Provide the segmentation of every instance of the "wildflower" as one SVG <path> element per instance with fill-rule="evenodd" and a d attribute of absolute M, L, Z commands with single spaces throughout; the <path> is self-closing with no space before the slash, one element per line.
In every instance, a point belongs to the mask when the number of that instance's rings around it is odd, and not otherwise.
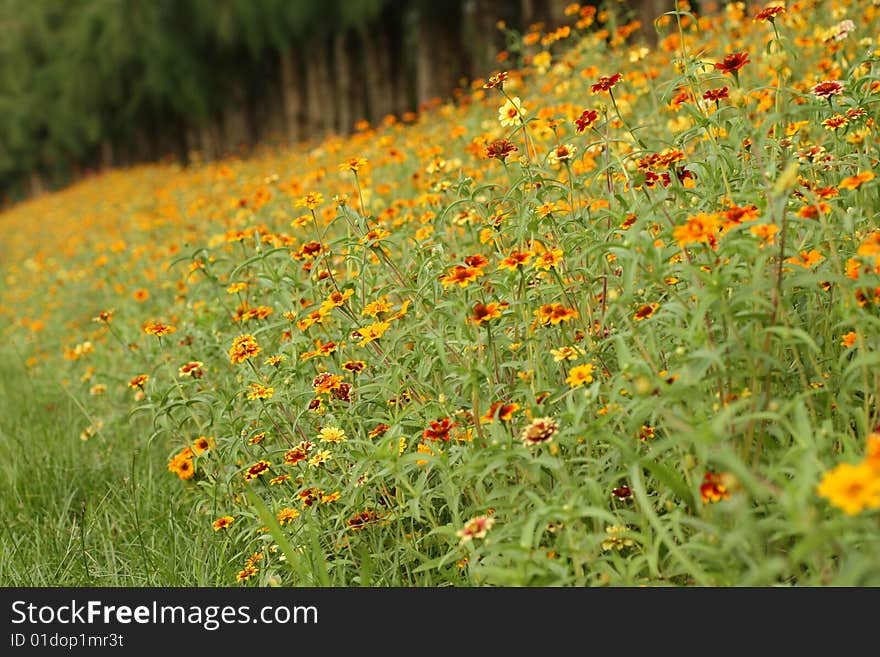
<path fill-rule="evenodd" d="M 572 368 L 569 372 L 569 376 L 564 380 L 569 384 L 572 389 L 593 381 L 593 377 L 592 375 L 594 367 L 592 364 L 583 364 Z"/>
<path fill-rule="evenodd" d="M 259 432 L 250 438 L 248 442 L 249 445 L 256 445 L 262 442 L 266 436 L 266 432 Z"/>
<path fill-rule="evenodd" d="M 328 426 L 323 428 L 319 431 L 318 437 L 320 442 L 325 442 L 338 443 L 346 440 L 346 436 L 345 431 L 337 427 Z"/>
<path fill-rule="evenodd" d="M 503 89 L 503 84 L 508 78 L 508 72 L 499 72 L 490 76 L 487 82 L 483 84 L 483 88 L 488 89 L 496 88 Z"/>
<path fill-rule="evenodd" d="M 646 441 L 655 438 L 655 432 L 654 428 L 648 425 L 641 425 L 639 432 L 638 439 L 642 441 Z"/>
<path fill-rule="evenodd" d="M 423 431 L 423 439 L 430 441 L 435 441 L 439 440 L 447 442 L 451 439 L 449 433 L 453 427 L 457 426 L 457 423 L 451 421 L 450 417 L 445 417 L 429 423 L 429 427 Z"/>
<path fill-rule="evenodd" d="M 175 332 L 177 329 L 173 326 L 151 321 L 145 324 L 143 327 L 144 332 L 149 335 L 153 335 L 159 337 Z"/>
<path fill-rule="evenodd" d="M 236 580 L 240 582 L 246 581 L 258 573 L 258 569 L 253 566 L 246 566 L 243 570 L 239 571 L 236 576 Z"/>
<path fill-rule="evenodd" d="M 848 124 L 848 120 L 846 117 L 839 114 L 835 114 L 835 115 L 826 119 L 822 121 L 822 124 L 825 128 L 833 131 L 844 127 Z"/>
<path fill-rule="evenodd" d="M 562 144 L 555 147 L 548 156 L 548 161 L 551 165 L 555 166 L 562 162 L 566 162 L 573 159 L 577 149 L 575 145 L 571 144 Z"/>
<path fill-rule="evenodd" d="M 322 307 L 329 309 L 343 306 L 349 297 L 350 298 L 354 292 L 352 289 L 348 289 L 343 292 L 337 291 L 333 291 L 326 300 L 322 303 Z"/>
<path fill-rule="evenodd" d="M 115 310 L 106 310 L 104 311 L 100 311 L 97 316 L 93 317 L 93 321 L 101 323 L 109 324 L 112 320 Z"/>
<path fill-rule="evenodd" d="M 786 258 L 784 262 L 797 265 L 806 268 L 811 268 L 825 258 L 818 250 L 813 249 L 809 251 L 801 251 L 799 255 L 787 258 Z"/>
<path fill-rule="evenodd" d="M 826 41 L 834 41 L 838 42 L 844 40 L 851 32 L 855 30 L 855 24 L 851 19 L 846 19 L 839 22 L 839 23 L 829 30 L 828 35 L 824 40 Z"/>
<path fill-rule="evenodd" d="M 524 428 L 520 435 L 521 440 L 528 446 L 533 446 L 549 442 L 558 431 L 559 425 L 555 420 L 549 417 L 533 419 L 529 425 Z"/>
<path fill-rule="evenodd" d="M 339 388 L 343 381 L 342 376 L 330 374 L 329 372 L 321 372 L 313 379 L 312 384 L 316 395 L 320 395 L 327 394 Z"/>
<path fill-rule="evenodd" d="M 583 111 L 578 119 L 575 120 L 576 132 L 577 134 L 581 134 L 591 127 L 597 122 L 599 114 L 596 110 L 587 109 Z"/>
<path fill-rule="evenodd" d="M 318 467 L 322 465 L 328 461 L 331 457 L 331 452 L 324 450 L 316 452 L 309 460 L 308 463 L 309 467 Z"/>
<path fill-rule="evenodd" d="M 338 168 L 340 172 L 350 171 L 354 173 L 357 173 L 368 164 L 368 160 L 366 158 L 358 157 L 352 157 L 339 165 Z"/>
<path fill-rule="evenodd" d="M 533 312 L 542 325 L 557 325 L 562 322 L 566 322 L 579 317 L 578 311 L 563 306 L 557 303 L 543 305 Z"/>
<path fill-rule="evenodd" d="M 274 355 L 265 359 L 264 364 L 275 367 L 278 367 L 282 362 L 286 360 L 286 357 L 283 355 Z"/>
<path fill-rule="evenodd" d="M 322 194 L 317 192 L 310 192 L 296 201 L 295 207 L 305 207 L 312 210 L 320 206 L 324 202 L 324 198 Z"/>
<path fill-rule="evenodd" d="M 832 207 L 827 203 L 821 201 L 816 204 L 806 205 L 800 208 L 797 212 L 797 216 L 806 219 L 814 219 L 818 217 L 820 213 L 823 214 L 827 214 Z"/>
<path fill-rule="evenodd" d="M 143 288 L 139 288 L 133 293 L 133 297 L 136 302 L 142 303 L 149 299 L 150 295 L 149 291 Z"/>
<path fill-rule="evenodd" d="M 560 362 L 564 360 L 568 360 L 570 361 L 575 360 L 586 353 L 583 348 L 576 346 L 566 346 L 556 349 L 551 349 L 550 352 L 554 358 L 554 362 Z"/>
<path fill-rule="evenodd" d="M 746 64 L 750 62 L 748 53 L 744 52 L 739 53 L 734 53 L 726 55 L 722 61 L 714 64 L 714 68 L 723 72 L 724 73 L 737 74 Z"/>
<path fill-rule="evenodd" d="M 455 265 L 446 276 L 441 279 L 442 284 L 444 288 L 456 284 L 463 288 L 484 274 L 481 268 L 459 265 Z"/>
<path fill-rule="evenodd" d="M 247 395 L 248 400 L 255 400 L 259 399 L 264 400 L 271 399 L 274 393 L 274 388 L 264 386 L 258 383 L 253 383 L 249 385 L 250 391 Z"/>
<path fill-rule="evenodd" d="M 865 171 L 853 176 L 845 178 L 839 183 L 838 188 L 841 189 L 853 190 L 858 189 L 861 185 L 874 179 L 876 176 L 872 171 Z"/>
<path fill-rule="evenodd" d="M 297 496 L 305 507 L 309 508 L 324 494 L 323 490 L 314 487 L 310 487 L 299 492 Z"/>
<path fill-rule="evenodd" d="M 726 485 L 727 478 L 722 474 L 708 472 L 704 474 L 703 482 L 700 486 L 700 492 L 702 500 L 704 504 L 716 503 L 722 500 L 729 499 L 730 495 Z"/>
<path fill-rule="evenodd" d="M 184 377 L 190 376 L 194 378 L 200 378 L 204 375 L 202 369 L 204 363 L 197 361 L 192 361 L 181 366 L 178 371 L 179 377 L 183 378 Z"/>
<path fill-rule="evenodd" d="M 856 342 L 858 338 L 858 333 L 851 331 L 842 336 L 841 342 L 840 344 L 845 347 L 848 348 L 852 347 Z"/>
<path fill-rule="evenodd" d="M 499 139 L 494 141 L 486 147 L 485 156 L 490 159 L 498 159 L 503 161 L 519 149 L 507 139 Z"/>
<path fill-rule="evenodd" d="M 366 368 L 366 363 L 363 361 L 357 360 L 351 361 L 342 362 L 341 368 L 351 372 L 357 374 L 361 372 Z"/>
<path fill-rule="evenodd" d="M 200 436 L 194 440 L 192 448 L 195 454 L 200 455 L 206 452 L 215 446 L 215 441 L 213 437 Z"/>
<path fill-rule="evenodd" d="M 521 251 L 516 249 L 500 262 L 498 268 L 499 270 L 506 269 L 513 271 L 528 264 L 532 257 L 532 253 L 528 251 Z"/>
<path fill-rule="evenodd" d="M 693 243 L 708 243 L 711 245 L 715 243 L 717 233 L 720 227 L 720 222 L 717 215 L 700 212 L 700 213 L 688 217 L 686 224 L 674 227 L 673 236 L 681 248 Z"/>
<path fill-rule="evenodd" d="M 291 476 L 288 474 L 283 474 L 272 478 L 269 480 L 269 484 L 273 486 L 275 485 L 279 485 L 291 479 Z"/>
<path fill-rule="evenodd" d="M 98 383 L 92 386 L 89 391 L 90 395 L 96 396 L 104 394 L 107 389 L 107 385 Z"/>
<path fill-rule="evenodd" d="M 226 529 L 234 522 L 235 518 L 232 516 L 226 515 L 228 516 L 223 516 L 214 521 L 212 526 L 213 526 L 214 531 L 218 531 L 222 529 Z"/>
<path fill-rule="evenodd" d="M 171 458 L 167 466 L 169 471 L 178 475 L 180 479 L 189 479 L 193 477 L 194 473 L 193 456 L 193 452 L 191 448 L 187 447 Z"/>
<path fill-rule="evenodd" d="M 637 321 L 641 321 L 651 317 L 660 305 L 654 303 L 650 304 L 642 304 L 633 316 L 633 319 Z"/>
<path fill-rule="evenodd" d="M 874 468 L 868 463 L 862 463 L 855 465 L 842 463 L 826 473 L 816 489 L 818 495 L 827 499 L 834 506 L 842 510 L 849 515 L 856 515 L 865 509 L 880 509 L 880 477 Z"/>
<path fill-rule="evenodd" d="M 615 85 L 622 80 L 623 77 L 621 73 L 616 73 L 611 76 L 602 76 L 596 83 L 591 86 L 591 92 L 595 94 L 603 92 L 610 92 Z"/>
<path fill-rule="evenodd" d="M 352 531 L 358 531 L 364 529 L 368 524 L 373 523 L 379 520 L 379 515 L 374 511 L 371 510 L 358 513 L 346 522 Z"/>
<path fill-rule="evenodd" d="M 519 404 L 515 403 L 506 404 L 502 402 L 494 402 L 486 413 L 481 417 L 481 421 L 491 423 L 496 418 L 501 421 L 508 422 L 512 419 L 514 414 L 522 407 Z"/>
<path fill-rule="evenodd" d="M 612 496 L 619 500 L 626 500 L 631 498 L 633 494 L 629 486 L 624 485 L 614 488 L 611 492 Z"/>
<path fill-rule="evenodd" d="M 467 521 L 462 529 L 455 533 L 461 540 L 462 545 L 476 538 L 484 538 L 494 525 L 495 521 L 490 515 L 477 516 Z"/>
<path fill-rule="evenodd" d="M 554 249 L 545 250 L 537 255 L 536 261 L 534 265 L 536 269 L 541 269 L 548 271 L 552 268 L 556 268 L 563 260 L 563 251 L 559 248 L 552 248 Z"/>
<path fill-rule="evenodd" d="M 610 551 L 612 550 L 621 551 L 626 548 L 631 547 L 636 543 L 631 539 L 621 535 L 629 530 L 629 527 L 625 525 L 616 525 L 614 526 L 607 526 L 605 530 L 606 534 L 606 538 L 602 542 L 601 546 L 603 551 Z"/>
<path fill-rule="evenodd" d="M 773 23 L 776 17 L 784 13 L 785 11 L 785 7 L 780 5 L 770 4 L 759 11 L 754 18 L 752 22 L 757 22 L 761 21 Z"/>
<path fill-rule="evenodd" d="M 150 376 L 146 374 L 139 374 L 132 378 L 128 383 L 128 387 L 132 389 L 143 389 L 144 385 L 150 380 Z"/>
<path fill-rule="evenodd" d="M 390 326 L 389 322 L 378 322 L 356 330 L 356 337 L 360 339 L 358 346 L 362 347 L 369 343 L 382 337 Z"/>
<path fill-rule="evenodd" d="M 264 474 L 271 468 L 271 463 L 261 459 L 249 467 L 247 469 L 244 474 L 245 481 L 251 481 Z"/>
<path fill-rule="evenodd" d="M 519 97 L 515 97 L 506 101 L 499 110 L 498 115 L 498 119 L 502 127 L 516 126 L 523 124 L 523 118 L 527 111 L 521 102 Z"/>
<path fill-rule="evenodd" d="M 300 512 L 296 509 L 285 507 L 279 511 L 276 515 L 277 520 L 281 526 L 288 524 L 300 516 Z"/>
<path fill-rule="evenodd" d="M 390 429 L 389 425 L 383 423 L 379 423 L 369 432 L 368 436 L 373 439 L 381 436 L 385 433 Z"/>
<path fill-rule="evenodd" d="M 284 460 L 285 464 L 293 466 L 305 460 L 309 457 L 309 451 L 314 447 L 313 443 L 306 441 L 301 441 L 298 445 L 284 454 Z"/>
<path fill-rule="evenodd" d="M 833 80 L 831 81 L 824 81 L 819 83 L 812 87 L 811 93 L 818 98 L 825 98 L 830 100 L 831 96 L 842 94 L 845 89 L 844 85 L 839 81 Z"/>
<path fill-rule="evenodd" d="M 729 98 L 728 87 L 724 86 L 724 87 L 713 89 L 707 90 L 702 96 L 704 100 L 717 103 L 723 99 Z"/>
<path fill-rule="evenodd" d="M 257 355 L 262 350 L 252 335 L 246 334 L 235 339 L 229 351 L 230 361 L 234 364 L 241 363 Z"/>
<path fill-rule="evenodd" d="M 321 494 L 320 504 L 328 504 L 337 501 L 342 497 L 338 490 L 334 492 L 329 494 Z"/>
<path fill-rule="evenodd" d="M 362 316 L 370 316 L 377 318 L 379 314 L 390 311 L 392 309 L 392 305 L 388 301 L 388 297 L 383 295 L 380 299 L 366 304 L 362 312 Z"/>
<path fill-rule="evenodd" d="M 501 317 L 503 308 L 506 308 L 508 304 L 505 302 L 498 303 L 494 302 L 487 304 L 478 303 L 474 306 L 472 320 L 476 325 L 481 326 L 482 324 Z"/>

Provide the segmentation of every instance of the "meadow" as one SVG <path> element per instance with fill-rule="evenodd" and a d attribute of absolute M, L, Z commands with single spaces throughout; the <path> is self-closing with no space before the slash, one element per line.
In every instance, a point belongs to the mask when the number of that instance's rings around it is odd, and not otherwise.
<path fill-rule="evenodd" d="M 297 147 L 265 146 L 244 157 L 181 166 L 164 163 L 103 172 L 58 192 L 19 203 L 1 214 L 3 286 L 0 290 L 0 448 L 2 455 L 0 580 L 4 585 L 255 586 L 795 586 L 880 585 L 880 360 L 880 181 L 876 179 L 880 98 L 880 6 L 873 2 L 807 0 L 782 6 L 733 4 L 699 17 L 683 2 L 658 21 L 659 44 L 648 48 L 613 11 L 570 5 L 568 27 L 517 35 L 493 75 L 415 112 Z"/>

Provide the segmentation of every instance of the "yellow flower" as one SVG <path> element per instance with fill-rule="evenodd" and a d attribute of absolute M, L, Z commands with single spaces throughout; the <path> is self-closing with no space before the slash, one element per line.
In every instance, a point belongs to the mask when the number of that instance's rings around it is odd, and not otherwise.
<path fill-rule="evenodd" d="M 501 126 L 506 127 L 520 125 L 523 123 L 523 116 L 527 113 L 525 108 L 522 105 L 519 97 L 515 97 L 506 101 L 504 105 L 500 108 L 498 117 Z"/>
<path fill-rule="evenodd" d="M 387 322 L 377 322 L 357 330 L 357 335 L 354 337 L 360 337 L 361 341 L 357 344 L 360 346 L 364 346 L 370 342 L 380 338 L 387 330 L 391 325 Z"/>
<path fill-rule="evenodd" d="M 338 443 L 346 440 L 346 436 L 345 431 L 337 427 L 329 426 L 321 429 L 318 436 L 320 442 L 325 442 Z"/>
<path fill-rule="evenodd" d="M 594 368 L 592 364 L 585 364 L 574 367 L 570 370 L 569 375 L 565 380 L 569 384 L 571 388 L 574 388 L 593 381 L 592 373 Z"/>
<path fill-rule="evenodd" d="M 214 531 L 219 531 L 219 530 L 228 528 L 235 520 L 233 516 L 226 515 L 219 518 L 213 522 L 213 527 Z"/>
<path fill-rule="evenodd" d="M 868 464 L 863 463 L 855 465 L 842 463 L 826 473 L 816 490 L 819 496 L 826 498 L 834 506 L 842 510 L 849 515 L 856 515 L 865 509 L 880 509 L 880 478 L 877 471 Z"/>

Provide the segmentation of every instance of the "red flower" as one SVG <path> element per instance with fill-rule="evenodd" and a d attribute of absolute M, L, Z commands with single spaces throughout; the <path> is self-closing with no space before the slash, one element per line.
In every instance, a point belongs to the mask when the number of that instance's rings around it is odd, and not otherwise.
<path fill-rule="evenodd" d="M 844 92 L 844 85 L 838 81 L 834 80 L 832 81 L 823 81 L 813 87 L 811 91 L 817 98 L 829 98 L 833 95 L 838 95 Z"/>
<path fill-rule="evenodd" d="M 785 12 L 785 7 L 781 6 L 775 6 L 771 5 L 764 8 L 754 17 L 753 22 L 766 21 L 773 23 L 777 15 L 778 16 Z"/>
<path fill-rule="evenodd" d="M 450 440 L 449 431 L 458 424 L 453 422 L 447 417 L 430 422 L 430 428 L 423 430 L 423 439 L 431 441 L 440 440 L 447 442 Z"/>
<path fill-rule="evenodd" d="M 575 120 L 576 132 L 580 134 L 593 125 L 598 120 L 598 112 L 594 110 L 584 110 L 579 118 Z"/>
<path fill-rule="evenodd" d="M 720 62 L 715 64 L 714 68 L 723 72 L 734 74 L 744 67 L 744 65 L 750 61 L 748 53 L 744 52 L 739 53 L 733 53 L 728 55 Z"/>
<path fill-rule="evenodd" d="M 703 95 L 703 100 L 718 102 L 722 99 L 729 98 L 728 87 L 724 87 L 720 88 L 707 90 Z"/>
<path fill-rule="evenodd" d="M 609 77 L 600 77 L 597 83 L 591 86 L 591 92 L 595 94 L 604 91 L 610 91 L 623 77 L 621 73 L 617 73 Z"/>
<path fill-rule="evenodd" d="M 486 157 L 492 159 L 498 159 L 503 161 L 512 153 L 518 150 L 516 146 L 506 139 L 500 139 L 494 141 L 486 147 Z"/>

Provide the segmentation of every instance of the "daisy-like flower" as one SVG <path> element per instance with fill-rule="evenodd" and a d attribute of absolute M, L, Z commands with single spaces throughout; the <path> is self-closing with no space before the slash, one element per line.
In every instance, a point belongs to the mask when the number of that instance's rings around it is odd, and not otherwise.
<path fill-rule="evenodd" d="M 338 168 L 340 172 L 350 171 L 354 173 L 358 173 L 362 169 L 368 165 L 368 159 L 361 157 L 352 157 L 339 165 Z"/>
<path fill-rule="evenodd" d="M 347 521 L 349 528 L 354 531 L 358 531 L 364 529 L 369 524 L 376 522 L 381 518 L 379 516 L 375 511 L 369 510 L 355 514 L 352 518 Z"/>
<path fill-rule="evenodd" d="M 560 362 L 566 360 L 570 361 L 575 360 L 586 353 L 585 350 L 578 346 L 564 346 L 557 349 L 551 349 L 550 352 L 554 358 L 554 362 Z"/>
<path fill-rule="evenodd" d="M 757 22 L 761 21 L 773 23 L 776 17 L 784 13 L 785 13 L 785 7 L 777 4 L 770 4 L 761 9 L 754 17 L 753 22 Z"/>
<path fill-rule="evenodd" d="M 561 144 L 552 149 L 548 156 L 548 161 L 551 165 L 555 166 L 567 161 L 573 159 L 578 147 L 572 144 Z"/>
<path fill-rule="evenodd" d="M 842 82 L 835 80 L 821 82 L 812 87 L 811 92 L 815 97 L 829 99 L 833 96 L 842 94 L 845 90 L 845 88 Z"/>
<path fill-rule="evenodd" d="M 150 376 L 146 374 L 139 374 L 132 378 L 128 383 L 128 387 L 132 389 L 143 389 L 144 385 L 150 380 Z"/>
<path fill-rule="evenodd" d="M 457 531 L 456 534 L 461 540 L 462 545 L 477 538 L 483 539 L 491 529 L 495 523 L 495 519 L 488 515 L 477 516 L 467 521 L 462 529 Z"/>
<path fill-rule="evenodd" d="M 729 499 L 730 495 L 727 483 L 729 477 L 722 473 L 717 473 L 707 472 L 704 476 L 700 489 L 701 498 L 704 504 L 714 503 Z"/>
<path fill-rule="evenodd" d="M 826 473 L 816 489 L 818 495 L 829 500 L 832 505 L 842 510 L 849 515 L 856 515 L 867 509 L 880 509 L 880 477 L 870 463 L 864 462 L 856 465 L 845 463 L 840 464 Z"/>
<path fill-rule="evenodd" d="M 357 345 L 362 347 L 369 343 L 381 338 L 390 326 L 389 322 L 377 322 L 359 329 L 352 335 L 361 340 Z"/>
<path fill-rule="evenodd" d="M 612 550 L 621 551 L 625 548 L 634 546 L 634 541 L 630 538 L 621 535 L 628 531 L 629 527 L 625 525 L 609 526 L 605 528 L 606 536 L 601 545 L 603 551 L 610 551 Z"/>
<path fill-rule="evenodd" d="M 212 526 L 214 531 L 217 531 L 228 528 L 234 521 L 236 519 L 232 516 L 226 515 L 228 516 L 223 516 L 214 521 Z"/>
<path fill-rule="evenodd" d="M 318 192 L 310 192 L 296 201 L 295 207 L 305 207 L 312 210 L 320 206 L 324 202 L 324 198 L 322 194 Z"/>
<path fill-rule="evenodd" d="M 279 511 L 276 515 L 278 522 L 281 526 L 288 524 L 297 518 L 301 515 L 299 511 L 295 509 L 286 507 Z"/>
<path fill-rule="evenodd" d="M 595 367 L 591 364 L 583 364 L 572 368 L 569 373 L 569 376 L 564 380 L 569 384 L 571 388 L 575 388 L 591 382 L 594 380 L 592 374 Z"/>
<path fill-rule="evenodd" d="M 429 422 L 429 427 L 423 431 L 423 439 L 430 441 L 441 441 L 448 442 L 450 439 L 450 430 L 458 425 L 448 417 Z"/>
<path fill-rule="evenodd" d="M 579 317 L 578 311 L 564 306 L 562 304 L 555 303 L 551 304 L 546 304 L 537 309 L 534 313 L 540 323 L 546 326 L 551 325 L 557 325 L 562 322 L 566 322 Z"/>
<path fill-rule="evenodd" d="M 530 251 L 521 251 L 517 248 L 499 263 L 498 268 L 499 270 L 506 269 L 513 271 L 528 264 L 533 255 Z"/>
<path fill-rule="evenodd" d="M 245 481 L 251 481 L 266 473 L 271 467 L 271 463 L 261 459 L 252 465 L 245 471 L 244 476 Z"/>
<path fill-rule="evenodd" d="M 502 127 L 517 126 L 523 124 L 523 118 L 527 112 L 525 108 L 522 104 L 518 96 L 508 100 L 499 108 L 498 119 Z"/>
<path fill-rule="evenodd" d="M 842 336 L 841 345 L 847 348 L 851 348 L 856 342 L 858 338 L 858 333 L 851 331 Z"/>
<path fill-rule="evenodd" d="M 208 451 L 216 445 L 214 437 L 200 436 L 194 440 L 192 448 L 196 455 L 200 455 Z"/>
<path fill-rule="evenodd" d="M 853 176 L 845 178 L 839 183 L 838 188 L 840 189 L 853 190 L 858 189 L 861 185 L 874 179 L 876 176 L 872 171 L 865 171 Z"/>
<path fill-rule="evenodd" d="M 486 147 L 485 156 L 490 159 L 498 159 L 503 161 L 519 149 L 507 139 L 499 139 L 492 142 Z"/>
<path fill-rule="evenodd" d="M 724 87 L 707 90 L 702 96 L 704 100 L 717 103 L 723 99 L 729 98 L 728 87 L 724 86 Z"/>
<path fill-rule="evenodd" d="M 308 441 L 301 441 L 298 445 L 284 454 L 284 460 L 285 464 L 293 466 L 309 458 L 309 452 L 314 446 L 314 444 Z"/>
<path fill-rule="evenodd" d="M 155 321 L 149 321 L 143 327 L 144 333 L 158 337 L 162 337 L 166 335 L 174 332 L 178 329 L 172 325 L 163 324 Z"/>
<path fill-rule="evenodd" d="M 645 304 L 641 305 L 632 318 L 637 321 L 641 321 L 646 319 L 652 316 L 659 306 L 659 304 L 654 303 L 650 304 Z"/>
<path fill-rule="evenodd" d="M 319 467 L 325 463 L 330 459 L 332 455 L 330 451 L 324 450 L 316 452 L 309 460 L 308 463 L 309 467 Z"/>
<path fill-rule="evenodd" d="M 508 73 L 504 71 L 493 74 L 490 76 L 486 83 L 483 84 L 483 88 L 487 89 L 496 88 L 503 89 L 503 84 L 508 78 Z"/>
<path fill-rule="evenodd" d="M 241 363 L 255 356 L 260 353 L 261 349 L 256 340 L 252 335 L 246 334 L 235 339 L 229 350 L 230 361 L 234 364 Z"/>
<path fill-rule="evenodd" d="M 822 121 L 822 125 L 827 129 L 834 131 L 844 127 L 849 123 L 848 119 L 844 116 L 839 114 L 835 114 L 835 115 L 826 119 Z"/>
<path fill-rule="evenodd" d="M 602 76 L 596 83 L 591 86 L 591 92 L 595 94 L 603 92 L 610 92 L 615 85 L 622 80 L 623 77 L 621 73 L 616 73 L 611 76 Z"/>
<path fill-rule="evenodd" d="M 502 317 L 502 310 L 508 306 L 507 302 L 491 302 L 488 304 L 478 303 L 474 306 L 473 313 L 471 318 L 474 323 L 479 326 L 494 319 Z"/>
<path fill-rule="evenodd" d="M 204 375 L 202 369 L 203 363 L 199 361 L 192 361 L 187 363 L 186 363 L 179 368 L 178 373 L 181 378 L 189 376 L 195 378 L 200 378 Z"/>
<path fill-rule="evenodd" d="M 543 444 L 551 441 L 554 435 L 558 432 L 559 426 L 557 422 L 552 418 L 547 417 L 533 419 L 531 423 L 524 428 L 519 436 L 526 446 L 531 446 Z"/>
<path fill-rule="evenodd" d="M 581 134 L 591 127 L 597 122 L 599 115 L 596 110 L 585 109 L 582 113 L 575 121 L 576 131 L 577 134 Z"/>
<path fill-rule="evenodd" d="M 192 478 L 194 475 L 194 470 L 193 459 L 194 455 L 191 448 L 187 447 L 171 458 L 167 466 L 169 471 L 178 475 L 179 478 L 185 480 Z"/>
<path fill-rule="evenodd" d="M 319 431 L 318 436 L 319 442 L 324 442 L 339 443 L 346 440 L 346 435 L 344 430 L 340 428 L 331 426 L 328 426 L 323 428 Z"/>
<path fill-rule="evenodd" d="M 480 277 L 485 275 L 481 268 L 462 265 L 456 265 L 440 280 L 444 288 L 454 285 L 458 285 L 463 288 L 468 286 L 472 282 L 476 281 Z"/>
<path fill-rule="evenodd" d="M 517 411 L 522 407 L 516 403 L 494 402 L 485 414 L 480 418 L 483 423 L 492 423 L 496 418 L 500 421 L 505 422 L 509 422 Z"/>
<path fill-rule="evenodd" d="M 714 64 L 714 68 L 724 73 L 737 74 L 746 64 L 750 62 L 748 53 L 744 52 L 734 53 L 726 55 L 722 61 Z"/>
<path fill-rule="evenodd" d="M 271 399 L 274 393 L 274 388 L 264 386 L 258 383 L 253 383 L 249 385 L 250 391 L 247 395 L 248 400 L 255 400 L 259 399 L 264 400 Z"/>

